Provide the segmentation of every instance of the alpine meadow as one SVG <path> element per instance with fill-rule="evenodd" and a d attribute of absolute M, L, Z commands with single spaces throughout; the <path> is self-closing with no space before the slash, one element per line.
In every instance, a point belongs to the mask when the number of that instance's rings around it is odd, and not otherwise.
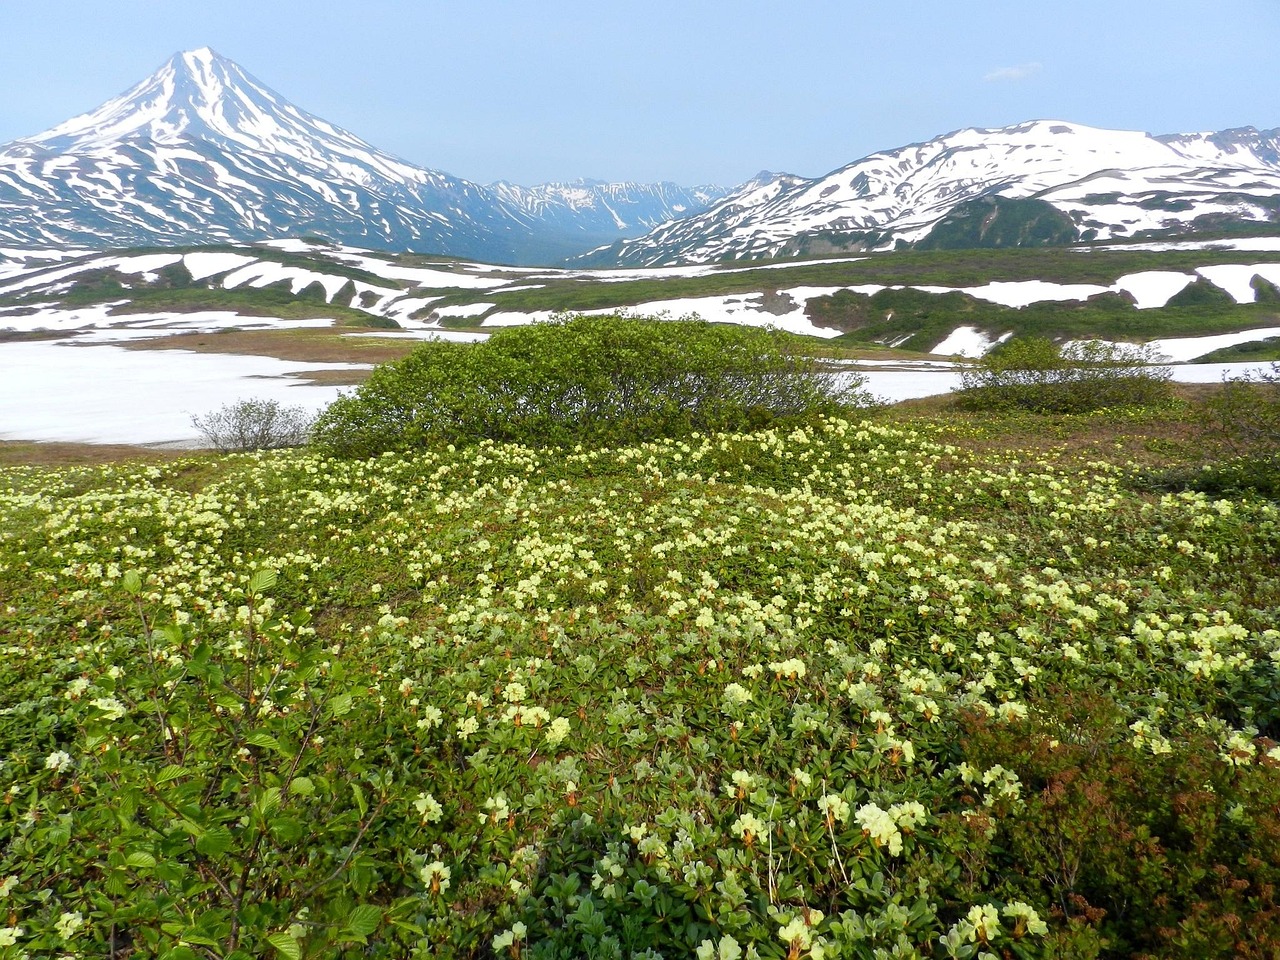
<path fill-rule="evenodd" d="M 516 4 L 68 2 L 50 40 L 48 10 L 13 3 L 0 43 L 24 89 L 1 112 L 0 187 L 0 960 L 1274 960 L 1280 956 L 1280 136 L 1253 57 L 1280 16 L 1265 4 L 1075 4 L 1067 16 L 1028 5 L 734 5 Z M 365 123 L 388 151 L 295 104 L 206 43 L 252 59 L 333 116 Z M 490 166 L 483 183 L 404 159 L 417 148 Z M 144 79 L 85 113 L 64 102 L 125 75 Z M 533 179 L 566 157 L 613 178 Z M 832 155 L 804 176 L 792 172 L 810 149 Z M 684 182 L 643 178 L 660 161 Z"/>
<path fill-rule="evenodd" d="M 944 405 L 790 414 L 785 423 L 626 442 L 530 446 L 417 432 L 409 449 L 361 460 L 305 451 L 156 456 L 88 467 L 5 467 L 0 570 L 5 606 L 1 884 L 9 921 L 0 931 L 2 956 L 327 957 L 838 957 L 1271 956 L 1277 947 L 1280 848 L 1279 517 L 1274 496 L 1246 479 L 1275 474 L 1273 457 L 1242 473 L 1220 402 L 1175 394 L 1150 405 L 1082 413 L 965 411 Z M 1275 410 L 1274 381 L 1240 384 L 1227 412 Z"/>

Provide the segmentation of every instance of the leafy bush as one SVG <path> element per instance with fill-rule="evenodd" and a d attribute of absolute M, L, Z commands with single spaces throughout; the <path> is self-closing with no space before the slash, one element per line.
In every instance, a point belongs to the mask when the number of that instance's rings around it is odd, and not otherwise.
<path fill-rule="evenodd" d="M 1274 500 L 1280 500 L 1280 361 L 1267 370 L 1225 378 L 1221 389 L 1211 396 L 1206 405 L 1210 422 L 1216 429 L 1220 438 L 1236 455 L 1197 466 L 1180 466 L 1161 471 L 1138 474 L 1138 485 L 1170 492 L 1192 490 L 1216 496 L 1249 492 Z"/>
<path fill-rule="evenodd" d="M 1228 443 L 1241 453 L 1257 454 L 1269 451 L 1280 451 L 1280 361 L 1271 364 L 1269 370 L 1246 373 L 1240 376 L 1224 378 L 1223 387 L 1209 402 L 1210 415 Z"/>
<path fill-rule="evenodd" d="M 670 320 L 616 316 L 576 317 L 501 331 L 480 344 L 427 343 L 402 360 L 381 367 L 353 394 L 340 397 L 318 418 L 313 439 L 322 450 L 342 456 L 368 456 L 393 449 L 408 449 L 430 441 L 463 443 L 487 440 L 543 445 L 626 442 L 709 431 L 763 427 L 777 420 L 831 411 L 862 400 L 860 377 L 838 386 L 818 372 L 814 359 L 795 352 L 793 337 L 777 331 L 713 324 L 694 318 Z"/>
<path fill-rule="evenodd" d="M 978 713 L 965 719 L 965 759 L 977 770 L 1011 770 L 1022 791 L 1007 808 L 996 804 L 983 867 L 999 878 L 1003 895 L 1054 905 L 1051 914 L 1067 922 L 1054 939 L 1068 932 L 1077 947 L 1085 927 L 1094 929 L 1113 956 L 1210 957 L 1271 957 L 1280 949 L 1280 902 L 1275 898 L 1280 872 L 1280 781 L 1269 767 L 1220 762 L 1209 739 L 1193 736 L 1175 750 L 1161 744 L 1144 756 L 1131 743 L 1146 744 L 1147 724 L 1129 724 L 1123 711 L 1106 695 L 1056 690 L 1057 696 L 1023 721 L 997 722 Z"/>
<path fill-rule="evenodd" d="M 988 353 L 979 364 L 962 372 L 962 387 L 955 400 L 958 407 L 971 410 L 1018 409 L 1048 413 L 1078 413 L 1113 407 L 1152 405 L 1170 398 L 1171 370 L 1158 364 L 1159 357 L 1150 346 L 1109 343 L 1095 340 L 1059 345 L 1044 337 L 1013 338 Z"/>
<path fill-rule="evenodd" d="M 313 417 L 302 406 L 284 406 L 275 400 L 249 399 L 226 405 L 216 411 L 200 416 L 192 416 L 191 421 L 208 446 L 222 452 L 274 449 L 305 445 L 312 426 Z"/>

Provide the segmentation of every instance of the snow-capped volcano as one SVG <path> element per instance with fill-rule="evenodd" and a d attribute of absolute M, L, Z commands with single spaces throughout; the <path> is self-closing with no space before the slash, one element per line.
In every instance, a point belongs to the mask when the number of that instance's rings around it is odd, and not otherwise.
<path fill-rule="evenodd" d="M 346 155 L 362 162 L 385 157 L 364 141 L 289 103 L 231 61 L 207 47 L 175 55 L 156 72 L 120 96 L 83 115 L 77 116 L 35 137 L 16 141 L 59 153 L 74 153 L 110 146 L 121 141 L 144 139 L 160 144 L 177 144 L 193 138 L 256 150 L 281 153 L 304 159 L 316 159 L 318 147 L 323 147 L 326 155 Z M 401 175 L 417 169 L 407 163 L 395 171 Z"/>
<path fill-rule="evenodd" d="M 661 226 L 644 237 L 620 242 L 585 259 L 590 262 L 645 266 L 853 248 L 882 248 L 923 241 L 951 215 L 962 219 L 966 203 L 987 199 L 979 221 L 1000 211 L 993 199 L 1041 201 L 1018 209 L 1017 217 L 1058 218 L 1054 234 L 1061 239 L 1106 239 L 1208 227 L 1231 221 L 1280 219 L 1280 129 L 1262 133 L 1251 128 L 1208 134 L 1153 136 L 1138 132 L 1106 130 L 1057 121 L 1036 121 L 998 129 L 962 129 L 927 142 L 869 156 L 815 180 L 783 175 L 760 176 L 699 214 Z M 962 240 L 989 223 L 946 223 Z"/>
<path fill-rule="evenodd" d="M 204 48 L 177 54 L 141 83 L 97 108 L 38 135 L 0 147 L 0 240 L 16 244 L 126 245 L 258 240 L 311 234 L 358 245 L 512 262 L 545 262 L 705 207 L 698 197 L 719 197 L 717 188 L 690 190 L 672 186 L 590 184 L 590 188 L 484 186 L 404 161 L 294 105 L 228 59 Z"/>

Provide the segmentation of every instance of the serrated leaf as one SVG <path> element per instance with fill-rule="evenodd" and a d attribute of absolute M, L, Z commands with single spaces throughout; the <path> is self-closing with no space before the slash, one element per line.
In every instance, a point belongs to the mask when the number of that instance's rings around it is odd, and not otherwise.
<path fill-rule="evenodd" d="M 276 738 L 262 731 L 256 731 L 245 737 L 245 743 L 265 749 L 269 749 L 279 753 L 284 754 L 285 752 Z"/>
<path fill-rule="evenodd" d="M 289 790 L 291 794 L 307 797 L 312 796 L 315 792 L 315 786 L 313 782 L 310 778 L 301 776 L 294 779 L 290 782 Z"/>
<path fill-rule="evenodd" d="M 300 818 L 284 816 L 273 818 L 270 824 L 270 830 L 273 838 L 280 844 L 287 845 L 295 843 L 305 835 L 307 831 L 306 824 Z"/>
<path fill-rule="evenodd" d="M 217 948 L 223 946 L 219 941 L 202 933 L 194 932 L 192 928 L 186 928 L 179 937 L 185 943 Z"/>
<path fill-rule="evenodd" d="M 128 854 L 126 858 L 126 865 L 133 868 L 140 869 L 154 868 L 157 864 L 157 860 L 151 853 L 143 851 L 135 851 Z"/>
<path fill-rule="evenodd" d="M 302 952 L 299 942 L 288 933 L 281 932 L 267 935 L 267 942 L 277 950 L 281 955 L 289 960 L 301 960 Z"/>
<path fill-rule="evenodd" d="M 331 698 L 329 706 L 330 712 L 333 717 L 341 717 L 349 713 L 353 706 L 353 698 L 349 693 L 344 693 Z"/>
<path fill-rule="evenodd" d="M 359 812 L 359 816 L 363 818 L 367 812 L 368 808 L 368 804 L 361 787 L 357 783 L 352 783 L 351 785 L 354 798 Z"/>
<path fill-rule="evenodd" d="M 142 580 L 140 574 L 135 570 L 129 570 L 123 576 L 121 580 L 122 589 L 127 593 L 131 595 L 136 596 L 141 593 L 142 587 Z"/>
<path fill-rule="evenodd" d="M 165 639 L 171 645 L 176 647 L 181 645 L 183 639 L 181 627 L 177 624 L 168 624 L 157 628 L 152 632 Z"/>
<path fill-rule="evenodd" d="M 275 586 L 278 576 L 275 570 L 263 568 L 256 571 L 251 575 L 248 585 L 248 592 L 253 595 L 259 595 Z"/>
<path fill-rule="evenodd" d="M 351 910 L 347 917 L 346 924 L 346 931 L 362 939 L 367 937 L 378 929 L 382 921 L 382 910 L 372 905 L 358 905 Z"/>
<path fill-rule="evenodd" d="M 259 814 L 265 818 L 268 815 L 279 806 L 281 798 L 281 790 L 277 787 L 272 787 L 263 792 L 256 802 L 255 807 Z"/>
<path fill-rule="evenodd" d="M 229 851 L 233 845 L 233 837 L 229 829 L 223 825 L 209 829 L 197 838 L 195 845 L 197 852 L 205 856 L 214 856 L 223 854 Z"/>
<path fill-rule="evenodd" d="M 154 783 L 157 786 L 170 782 L 186 775 L 187 772 L 185 768 L 179 765 L 167 765 L 157 774 Z"/>

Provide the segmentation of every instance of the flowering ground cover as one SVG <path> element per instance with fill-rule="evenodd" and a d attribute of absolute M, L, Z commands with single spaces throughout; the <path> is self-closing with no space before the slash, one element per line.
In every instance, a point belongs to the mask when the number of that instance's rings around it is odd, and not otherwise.
<path fill-rule="evenodd" d="M 698 436 L 619 449 L 530 449 L 492 444 L 357 462 L 284 452 L 61 468 L 3 467 L 0 484 L 0 957 L 531 957 L 562 958 L 1272 956 L 1280 943 L 1280 662 L 1280 511 L 1261 497 L 1154 492 L 1139 482 L 1135 454 L 1184 455 L 1163 426 L 1101 418 L 948 419 L 899 413 L 746 434 Z"/>

